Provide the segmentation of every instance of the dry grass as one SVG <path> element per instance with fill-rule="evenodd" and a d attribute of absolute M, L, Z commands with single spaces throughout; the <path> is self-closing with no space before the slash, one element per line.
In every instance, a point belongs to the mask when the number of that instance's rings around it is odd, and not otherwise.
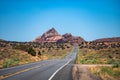
<path fill-rule="evenodd" d="M 37 61 L 41 60 L 39 59 L 41 58 L 31 56 L 31 55 L 24 51 L 13 49 L 8 49 L 4 48 L 6 49 L 2 48 L 2 51 L 0 51 L 0 68 L 5 67 L 9 67 L 18 65 L 23 64 L 29 63 Z"/>
<path fill-rule="evenodd" d="M 17 49 L 10 47 L 0 47 L 0 68 L 9 67 L 10 67 L 23 64 L 34 62 L 42 60 L 55 59 L 59 59 L 63 58 L 70 53 L 73 47 L 74 46 L 72 46 L 68 43 L 61 44 L 48 43 L 44 44 L 41 44 L 40 47 L 33 48 L 36 52 L 36 56 L 32 56 L 31 54 L 28 54 L 28 52 L 24 50 L 21 50 L 25 48 Z M 21 46 L 24 47 L 24 46 L 25 45 Z M 40 54 L 37 53 L 40 52 Z M 19 48 L 19 45 L 18 46 Z"/>
<path fill-rule="evenodd" d="M 47 57 L 47 59 L 59 59 L 63 58 L 71 52 L 73 48 L 73 46 L 68 43 L 63 43 L 65 44 L 60 44 L 60 46 L 57 45 L 59 44 L 51 44 L 47 47 L 41 48 L 37 48 L 37 50 L 41 52 L 41 56 L 40 57 L 43 55 Z M 51 46 L 50 47 L 50 45 L 51 45 Z M 39 55 L 38 54 L 38 56 L 39 56 Z"/>
<path fill-rule="evenodd" d="M 68 49 L 66 49 L 57 51 L 53 51 L 49 52 L 48 59 L 61 59 L 65 57 L 67 55 L 72 51 L 72 48 Z"/>
<path fill-rule="evenodd" d="M 114 65 L 110 67 L 111 66 L 107 66 L 101 67 L 102 66 L 96 67 L 90 67 L 89 70 L 94 74 L 99 77 L 103 80 L 120 80 L 120 76 L 119 78 L 120 72 L 120 55 L 119 57 L 120 53 L 120 48 L 109 48 L 97 50 L 84 48 L 85 49 L 80 49 L 77 57 L 76 62 L 78 64 L 110 64 Z"/>
<path fill-rule="evenodd" d="M 119 57 L 120 53 L 120 48 L 108 48 L 106 49 L 95 50 L 91 49 L 80 49 L 77 57 L 76 63 L 81 64 L 79 63 L 84 64 L 117 64 L 115 63 L 120 64 L 120 55 Z"/>
<path fill-rule="evenodd" d="M 103 80 L 120 80 L 120 67 L 118 68 L 103 66 L 105 67 L 100 67 L 96 66 L 98 67 L 93 67 L 89 68 L 92 73 L 98 76 Z"/>

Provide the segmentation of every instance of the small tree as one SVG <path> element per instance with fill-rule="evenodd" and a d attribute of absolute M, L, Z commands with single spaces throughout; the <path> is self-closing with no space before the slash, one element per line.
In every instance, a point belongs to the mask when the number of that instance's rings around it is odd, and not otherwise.
<path fill-rule="evenodd" d="M 38 55 L 42 56 L 40 55 L 42 55 L 40 51 L 39 50 Z"/>
<path fill-rule="evenodd" d="M 35 50 L 31 47 L 28 49 L 28 53 L 32 55 L 32 56 L 36 56 L 36 54 Z"/>

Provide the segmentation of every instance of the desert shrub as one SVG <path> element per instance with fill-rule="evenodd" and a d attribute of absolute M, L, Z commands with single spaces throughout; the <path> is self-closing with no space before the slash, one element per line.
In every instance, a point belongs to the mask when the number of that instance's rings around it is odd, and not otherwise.
<path fill-rule="evenodd" d="M 63 46 L 61 46 L 62 50 L 64 50 L 66 48 Z"/>
<path fill-rule="evenodd" d="M 36 56 L 36 54 L 35 50 L 31 47 L 28 49 L 28 53 L 32 55 L 32 56 Z"/>
<path fill-rule="evenodd" d="M 113 68 L 117 68 L 120 67 L 120 62 L 116 61 L 113 63 Z"/>
<path fill-rule="evenodd" d="M 16 46 L 13 48 L 25 51 L 27 51 L 29 47 L 30 46 L 21 44 Z"/>
<path fill-rule="evenodd" d="M 67 48 L 70 48 L 68 45 Z"/>
<path fill-rule="evenodd" d="M 85 64 L 99 64 L 100 62 L 96 59 L 92 58 L 94 59 L 90 59 L 84 58 L 85 59 L 80 59 L 80 63 Z"/>
<path fill-rule="evenodd" d="M 114 70 L 114 68 L 110 67 L 102 67 L 101 70 L 102 75 L 103 74 L 107 74 L 111 76 L 118 77 L 120 74 L 119 70 Z"/>
<path fill-rule="evenodd" d="M 90 59 L 85 62 L 88 64 L 97 64 L 99 62 L 97 60 L 93 58 L 94 59 Z"/>
<path fill-rule="evenodd" d="M 42 55 L 40 51 L 39 50 L 38 55 L 42 56 L 40 55 Z"/>
<path fill-rule="evenodd" d="M 116 60 L 110 59 L 108 57 L 107 63 L 109 64 L 113 64 L 115 61 Z"/>
<path fill-rule="evenodd" d="M 106 66 L 98 67 L 99 66 L 95 67 L 91 67 L 90 70 L 92 73 L 100 77 L 101 79 L 102 80 L 119 80 L 120 76 L 119 78 L 120 73 L 120 69 L 119 68 L 115 68 Z"/>
<path fill-rule="evenodd" d="M 42 54 L 43 53 L 46 51 L 42 50 Z"/>
<path fill-rule="evenodd" d="M 6 60 L 3 62 L 3 67 L 5 68 L 18 65 L 20 61 L 20 60 L 15 58 L 11 58 Z"/>

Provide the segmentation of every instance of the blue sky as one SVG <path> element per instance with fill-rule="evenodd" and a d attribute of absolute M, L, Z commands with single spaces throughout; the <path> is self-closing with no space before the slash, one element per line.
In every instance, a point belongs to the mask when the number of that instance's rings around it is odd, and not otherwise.
<path fill-rule="evenodd" d="M 99 38 L 112 37 L 120 37 L 120 5 L 119 7 L 120 1 L 118 0 L 0 0 L 0 38 L 3 39 L 13 41 L 31 41 L 35 39 L 37 37 L 41 35 L 49 29 L 53 27 L 61 34 L 70 33 L 74 35 L 75 36 L 80 36 L 84 38 L 85 40 L 89 41 L 94 40 Z"/>

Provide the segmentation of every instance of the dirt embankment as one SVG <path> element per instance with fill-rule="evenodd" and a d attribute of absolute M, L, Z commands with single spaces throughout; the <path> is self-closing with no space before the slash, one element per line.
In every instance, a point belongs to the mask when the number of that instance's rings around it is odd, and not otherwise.
<path fill-rule="evenodd" d="M 101 80 L 100 77 L 96 76 L 91 73 L 90 74 L 89 67 L 91 66 L 87 65 L 74 65 L 72 71 L 73 80 Z"/>

